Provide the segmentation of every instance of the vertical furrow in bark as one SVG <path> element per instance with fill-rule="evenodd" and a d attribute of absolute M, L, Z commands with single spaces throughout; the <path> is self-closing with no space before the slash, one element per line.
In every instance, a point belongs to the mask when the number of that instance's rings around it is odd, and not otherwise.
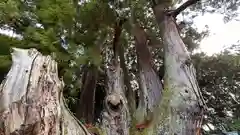
<path fill-rule="evenodd" d="M 83 73 L 82 86 L 81 90 L 80 99 L 77 105 L 76 115 L 79 120 L 82 119 L 88 124 L 93 123 L 94 117 L 94 112 L 95 106 L 94 108 L 95 102 L 95 92 L 97 80 L 97 67 L 93 65 L 90 65 L 85 71 L 85 73 Z"/>
<path fill-rule="evenodd" d="M 154 70 L 153 71 L 152 62 L 152 58 L 147 46 L 147 36 L 144 30 L 144 29 L 137 25 L 136 24 L 133 30 L 133 31 L 136 43 L 136 48 L 138 63 L 139 69 L 139 73 L 140 79 L 139 77 L 140 93 L 140 98 L 138 110 L 137 115 L 137 119 L 139 123 L 145 122 L 146 118 L 149 115 L 158 115 L 156 110 L 157 109 L 161 99 L 162 87 L 162 85 L 158 76 Z M 157 117 L 154 117 L 150 119 L 154 119 Z"/>

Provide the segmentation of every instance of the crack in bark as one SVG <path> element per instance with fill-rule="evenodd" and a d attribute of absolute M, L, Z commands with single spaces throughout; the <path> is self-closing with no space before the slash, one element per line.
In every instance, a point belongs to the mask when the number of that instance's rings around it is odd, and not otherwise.
<path fill-rule="evenodd" d="M 31 83 L 30 81 L 32 73 L 33 66 L 35 63 L 36 58 L 37 58 L 39 54 L 38 52 L 32 61 L 31 66 L 31 67 L 29 71 L 29 75 L 28 82 L 26 90 L 25 100 L 26 104 L 28 99 L 29 87 L 31 86 L 30 82 Z M 24 120 L 23 119 L 24 123 L 26 123 L 27 113 L 23 114 L 25 115 Z M 27 106 L 25 112 L 27 112 L 28 108 Z M 31 51 L 30 49 L 29 51 Z"/>
<path fill-rule="evenodd" d="M 21 134 L 29 135 L 36 134 L 63 134 L 63 130 L 74 134 L 89 135 L 89 133 L 79 122 L 71 113 L 65 105 L 64 99 L 62 95 L 62 91 L 59 91 L 63 85 L 59 79 L 55 71 L 57 68 L 56 63 L 50 56 L 46 57 L 41 55 L 41 53 L 31 49 L 27 50 L 19 49 L 14 52 L 13 56 L 13 65 L 11 69 L 7 78 L 7 82 L 6 87 L 2 88 L 1 86 L 1 92 L 4 88 L 6 99 L 7 98 L 12 95 L 6 94 L 15 90 L 14 96 L 18 96 L 19 92 L 22 92 L 20 97 L 9 102 L 10 103 L 7 109 L 0 113 L 0 135 Z M 20 89 L 18 85 L 13 87 L 12 85 L 16 81 L 23 82 L 24 85 Z M 19 69 L 24 71 L 27 67 L 28 72 L 24 72 L 19 75 Z M 46 67 L 41 66 L 46 61 Z M 47 67 L 47 69 L 41 70 Z"/>
<path fill-rule="evenodd" d="M 187 77 L 192 87 L 193 91 L 195 94 L 197 98 L 197 99 L 201 101 L 201 104 L 198 100 L 198 103 L 200 107 L 204 107 L 205 109 L 206 105 L 203 103 L 205 103 L 203 99 L 202 100 L 201 95 L 199 91 L 201 89 L 195 90 L 195 89 L 194 85 L 192 81 L 193 81 L 190 77 L 190 75 L 188 73 L 186 68 L 188 68 L 191 74 L 193 75 L 193 73 L 191 71 L 192 67 L 191 69 L 190 66 L 184 66 L 182 69 L 184 70 L 185 74 Z M 198 88 L 197 85 L 196 87 Z"/>

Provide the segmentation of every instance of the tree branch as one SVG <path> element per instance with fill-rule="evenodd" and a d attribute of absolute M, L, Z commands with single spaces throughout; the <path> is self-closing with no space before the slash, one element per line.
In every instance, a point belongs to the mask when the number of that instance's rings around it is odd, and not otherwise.
<path fill-rule="evenodd" d="M 115 59 L 118 57 L 118 53 L 117 49 L 118 51 L 118 46 L 121 33 L 122 33 L 122 25 L 128 20 L 124 18 L 125 19 L 122 19 L 118 22 L 116 22 L 114 30 L 115 30 L 114 34 L 113 45 L 114 57 Z"/>
<path fill-rule="evenodd" d="M 179 14 L 187 8 L 192 5 L 197 3 L 197 2 L 201 0 L 189 0 L 187 1 L 180 6 L 176 9 L 170 12 L 170 13 L 174 18 L 177 17 L 178 13 Z"/>

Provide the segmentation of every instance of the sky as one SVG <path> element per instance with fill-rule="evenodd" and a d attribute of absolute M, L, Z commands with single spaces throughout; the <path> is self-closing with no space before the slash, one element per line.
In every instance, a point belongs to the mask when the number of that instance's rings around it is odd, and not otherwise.
<path fill-rule="evenodd" d="M 215 53 L 219 53 L 221 51 L 226 47 L 228 47 L 236 43 L 240 40 L 240 33 L 239 35 L 240 27 L 240 21 L 233 20 L 227 23 L 224 23 L 223 20 L 223 15 L 219 14 L 214 14 L 206 13 L 205 15 L 196 17 L 194 20 L 194 24 L 196 25 L 197 29 L 201 31 L 207 24 L 209 27 L 210 32 L 209 36 L 202 40 L 200 44 L 200 47 L 198 51 L 202 51 L 208 53 L 206 54 L 211 55 Z M 240 19 L 240 16 L 238 16 L 237 19 Z"/>
<path fill-rule="evenodd" d="M 233 20 L 227 23 L 224 23 L 223 20 L 223 15 L 219 14 L 213 14 L 207 13 L 202 16 L 199 16 L 194 19 L 194 24 L 197 28 L 200 31 L 204 29 L 205 25 L 208 25 L 210 31 L 209 36 L 202 40 L 200 44 L 200 48 L 195 52 L 204 52 L 208 55 L 213 55 L 214 53 L 218 53 L 222 51 L 223 49 L 232 45 L 236 43 L 240 40 L 240 33 L 239 35 L 240 27 L 240 21 Z M 215 129 L 213 125 L 209 123 L 208 125 L 211 129 Z M 202 127 L 206 130 L 209 130 L 209 128 L 205 125 Z M 240 19 L 240 16 L 239 16 L 235 19 Z"/>

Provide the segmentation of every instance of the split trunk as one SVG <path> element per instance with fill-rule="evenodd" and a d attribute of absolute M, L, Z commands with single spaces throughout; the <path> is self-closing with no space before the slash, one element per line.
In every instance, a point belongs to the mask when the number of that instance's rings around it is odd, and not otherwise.
<path fill-rule="evenodd" d="M 64 99 L 62 94 L 62 90 L 64 85 L 62 81 L 58 78 L 57 69 L 57 63 L 49 56 L 44 56 L 34 49 L 26 50 L 13 48 L 12 58 L 13 62 L 10 70 L 5 79 L 2 83 L 0 87 L 0 135 L 69 135 L 90 135 L 84 126 L 78 121 L 74 117 L 68 109 L 65 104 Z"/>

